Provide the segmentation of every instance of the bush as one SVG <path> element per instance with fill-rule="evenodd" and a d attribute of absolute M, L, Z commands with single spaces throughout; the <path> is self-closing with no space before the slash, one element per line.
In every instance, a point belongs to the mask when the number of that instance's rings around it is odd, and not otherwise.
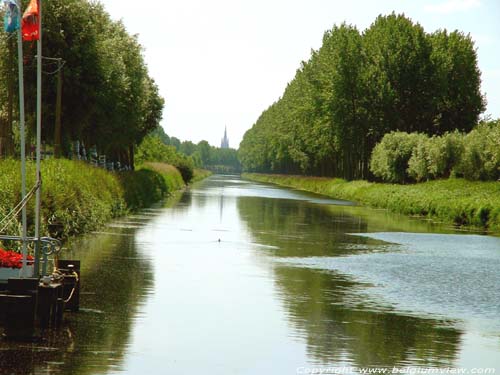
<path fill-rule="evenodd" d="M 422 181 L 444 177 L 449 177 L 454 166 L 459 163 L 460 156 L 463 152 L 463 135 L 457 132 L 448 133 L 440 137 L 434 136 L 430 138 L 426 137 L 420 138 L 413 150 L 410 160 L 408 162 L 408 175 L 418 182 Z"/>
<path fill-rule="evenodd" d="M 152 163 L 164 163 L 174 165 L 179 171 L 185 184 L 187 184 L 193 179 L 194 167 L 195 163 L 192 157 L 181 154 L 177 152 L 174 146 L 165 145 L 159 137 L 155 135 L 148 135 L 137 149 L 136 160 L 137 164 Z"/>
<path fill-rule="evenodd" d="M 486 121 L 481 123 L 464 138 L 464 151 L 455 171 L 457 175 L 462 176 L 470 180 L 496 180 L 500 179 L 500 120 L 495 121 Z"/>
<path fill-rule="evenodd" d="M 63 159 L 50 159 L 42 162 L 42 174 L 43 180 L 42 191 L 41 234 L 65 238 L 94 230 L 113 218 L 124 214 L 128 211 L 148 206 L 165 197 L 168 193 L 181 187 L 183 183 L 180 173 L 173 167 L 157 163 L 151 169 L 144 168 L 137 171 L 114 173 L 79 162 Z M 20 161 L 10 160 L 0 160 L 0 221 L 21 200 Z M 6 229 L 3 234 L 21 235 L 21 227 L 18 216 Z M 33 200 L 27 205 L 28 231 L 32 235 L 34 223 L 34 207 Z M 34 185 L 35 167 L 30 161 L 27 165 L 27 182 L 28 190 Z"/>
<path fill-rule="evenodd" d="M 142 207 L 146 207 L 160 200 L 167 195 L 168 189 L 164 179 L 159 173 L 149 169 L 141 169 L 139 170 L 120 173 L 120 180 L 122 184 L 126 188 L 124 197 L 128 207 L 134 210 Z"/>
<path fill-rule="evenodd" d="M 403 183 L 412 180 L 419 181 L 450 177 L 463 177 L 471 181 L 481 180 L 485 181 L 500 180 L 500 120 L 495 121 L 483 121 L 468 134 L 464 135 L 457 131 L 430 138 L 424 134 L 395 132 L 389 133 L 375 147 L 372 154 L 370 168 L 374 175 L 384 181 Z"/>
<path fill-rule="evenodd" d="M 385 181 L 392 182 L 402 183 L 406 182 L 410 179 L 407 172 L 408 166 L 408 162 L 416 145 L 427 137 L 424 134 L 399 132 L 392 132 L 385 135 L 381 141 L 375 147 L 372 153 L 371 160 L 370 169 L 375 176 Z"/>
<path fill-rule="evenodd" d="M 163 177 L 169 191 L 175 191 L 181 189 L 184 185 L 184 181 L 180 172 L 177 168 L 168 164 L 162 163 L 146 162 L 141 168 L 145 169 L 149 169 L 159 173 Z"/>
<path fill-rule="evenodd" d="M 192 180 L 194 172 L 194 167 L 193 163 L 189 157 L 179 157 L 175 163 L 174 162 L 175 167 L 179 170 L 185 183 L 187 184 Z"/>
<path fill-rule="evenodd" d="M 41 234 L 48 235 L 66 237 L 93 230 L 103 224 L 110 219 L 126 212 L 126 203 L 124 199 L 124 190 L 116 175 L 83 163 L 63 159 L 59 160 L 52 159 L 42 162 L 42 171 L 43 183 L 42 187 Z M 0 220 L 21 200 L 20 162 L 16 160 L 1 160 L 0 165 Z M 34 222 L 34 199 L 27 205 L 28 231 L 32 234 Z M 34 185 L 35 167 L 34 163 L 27 163 L 27 182 L 28 190 Z M 19 218 L 8 226 L 4 233 L 20 235 L 21 230 Z"/>

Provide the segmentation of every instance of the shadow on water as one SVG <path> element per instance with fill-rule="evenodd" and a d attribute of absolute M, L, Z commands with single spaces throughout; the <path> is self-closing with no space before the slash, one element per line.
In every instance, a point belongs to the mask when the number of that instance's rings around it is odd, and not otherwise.
<path fill-rule="evenodd" d="M 0 340 L 0 374 L 88 374 L 103 373 L 119 368 L 125 354 L 130 337 L 131 328 L 138 308 L 144 301 L 154 283 L 150 261 L 142 256 L 134 238 L 139 226 L 149 222 L 150 212 L 145 211 L 143 215 L 136 217 L 131 216 L 108 227 L 103 228 L 101 233 L 91 234 L 71 243 L 64 254 L 66 259 L 82 259 L 82 268 L 81 311 L 77 313 L 66 313 L 63 328 L 53 331 L 40 343 L 17 343 Z"/>

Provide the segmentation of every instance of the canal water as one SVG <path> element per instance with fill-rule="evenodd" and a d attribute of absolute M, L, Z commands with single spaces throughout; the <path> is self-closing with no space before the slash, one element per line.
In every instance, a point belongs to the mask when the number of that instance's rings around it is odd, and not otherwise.
<path fill-rule="evenodd" d="M 453 367 L 500 369 L 500 238 L 457 231 L 415 218 L 408 218 L 292 190 L 245 181 L 233 176 L 215 175 L 194 187 L 167 206 L 148 209 L 114 222 L 70 244 L 65 257 L 83 260 L 81 312 L 67 315 L 63 329 L 52 333 L 42 343 L 11 343 L 0 340 L 0 374 L 302 374 L 320 370 L 358 372 L 364 367 L 412 368 Z"/>

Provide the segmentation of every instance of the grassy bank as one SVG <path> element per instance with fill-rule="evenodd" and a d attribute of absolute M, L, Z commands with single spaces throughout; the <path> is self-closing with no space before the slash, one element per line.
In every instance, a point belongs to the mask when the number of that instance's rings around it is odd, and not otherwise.
<path fill-rule="evenodd" d="M 461 179 L 452 179 L 431 181 L 412 185 L 402 185 L 375 183 L 364 181 L 353 181 L 349 182 L 339 179 L 281 175 L 255 174 L 244 174 L 243 177 L 251 180 L 271 183 L 326 195 L 334 198 L 354 201 L 368 206 L 387 209 L 391 211 L 408 215 L 415 215 L 427 217 L 440 222 L 450 223 L 460 226 L 470 226 L 484 229 L 500 234 L 500 182 L 474 182 Z"/>
<path fill-rule="evenodd" d="M 212 172 L 204 169 L 200 169 L 196 168 L 194 170 L 193 177 L 191 182 L 194 183 L 202 180 L 212 175 Z"/>
<path fill-rule="evenodd" d="M 174 167 L 159 163 L 148 163 L 137 170 L 129 172 L 111 173 L 81 162 L 59 159 L 42 162 L 43 189 L 42 194 L 42 233 L 63 238 L 94 230 L 113 218 L 142 207 L 146 207 L 183 187 L 184 183 L 179 171 Z M 21 199 L 20 189 L 20 162 L 15 160 L 0 160 L 0 222 Z M 3 234 L 20 234 L 20 217 L 9 224 Z M 28 162 L 27 169 L 28 180 L 27 182 L 28 190 L 34 185 L 35 165 Z M 29 229 L 31 234 L 34 221 L 34 198 L 27 207 Z"/>

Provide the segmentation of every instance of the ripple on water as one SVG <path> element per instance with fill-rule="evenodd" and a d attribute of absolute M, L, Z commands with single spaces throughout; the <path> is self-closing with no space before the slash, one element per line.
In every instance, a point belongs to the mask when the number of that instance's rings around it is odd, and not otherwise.
<path fill-rule="evenodd" d="M 500 312 L 500 239 L 495 237 L 469 235 L 395 233 L 367 233 L 358 235 L 372 238 L 399 245 L 390 248 L 394 251 L 371 252 L 345 257 L 318 257 L 285 259 L 279 261 L 296 266 L 336 271 L 353 276 L 358 280 L 373 286 L 366 289 L 373 298 L 380 299 L 400 310 L 413 314 L 423 314 L 438 315 L 451 319 L 460 319 L 478 327 L 482 330 L 500 332 L 500 323 L 498 319 Z"/>

